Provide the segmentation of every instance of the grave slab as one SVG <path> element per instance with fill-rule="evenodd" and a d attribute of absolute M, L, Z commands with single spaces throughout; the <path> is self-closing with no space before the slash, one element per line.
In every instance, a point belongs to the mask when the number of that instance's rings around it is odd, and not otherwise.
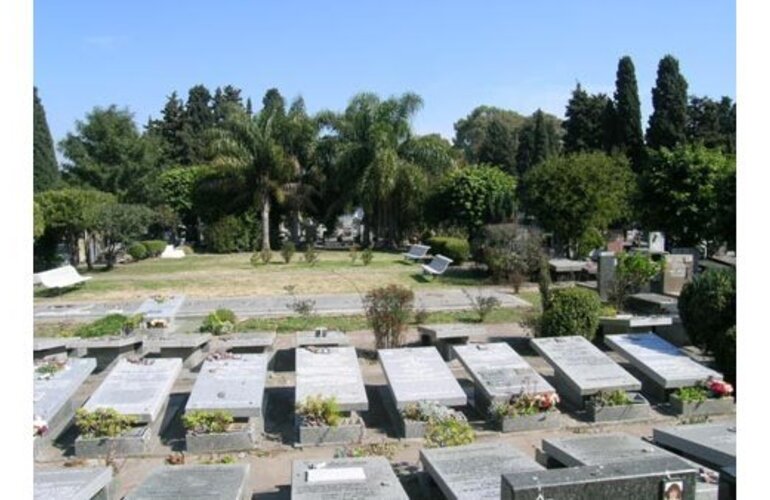
<path fill-rule="evenodd" d="M 182 368 L 182 360 L 178 358 L 166 358 L 146 360 L 136 363 L 121 359 L 89 399 L 84 406 L 87 410 L 92 411 L 98 408 L 112 408 L 121 414 L 135 416 L 141 424 L 153 422 L 157 419 Z"/>
<path fill-rule="evenodd" d="M 68 353 L 68 339 L 51 337 L 47 338 L 41 337 L 36 337 L 33 341 L 33 345 L 34 359 L 41 359 L 49 356 L 66 357 Z"/>
<path fill-rule="evenodd" d="M 250 468 L 248 464 L 238 464 L 234 465 L 190 465 L 164 466 L 156 469 L 131 493 L 126 496 L 125 500 L 164 500 L 168 499 L 223 500 L 250 500 L 252 496 L 247 489 L 248 476 Z"/>
<path fill-rule="evenodd" d="M 198 375 L 186 405 L 186 411 L 207 411 L 226 410 L 237 418 L 263 417 L 263 401 L 265 385 L 267 374 L 267 354 L 242 354 L 230 359 L 208 360 L 204 362 Z"/>
<path fill-rule="evenodd" d="M 467 404 L 467 396 L 437 351 L 434 347 L 413 347 L 411 348 L 379 349 L 378 354 L 389 388 L 397 409 L 402 410 L 408 404 L 423 401 L 434 401 L 447 406 L 463 406 Z"/>
<path fill-rule="evenodd" d="M 105 370 L 112 366 L 116 359 L 120 359 L 127 356 L 138 355 L 142 353 L 144 337 L 137 335 L 116 335 L 114 336 L 108 336 L 88 338 L 78 338 L 71 340 L 68 344 L 68 348 L 83 351 L 85 356 L 94 358 L 97 362 L 97 373 Z"/>
<path fill-rule="evenodd" d="M 164 320 L 167 324 L 171 324 L 182 306 L 185 299 L 184 294 L 167 297 L 160 301 L 152 297 L 147 299 L 136 309 L 135 314 L 143 314 L 145 322 L 149 322 L 152 320 Z"/>
<path fill-rule="evenodd" d="M 245 332 L 217 337 L 217 347 L 226 351 L 236 353 L 259 353 L 273 350 L 276 334 L 274 331 L 264 331 L 260 332 Z"/>
<path fill-rule="evenodd" d="M 534 338 L 530 340 L 531 347 L 553 367 L 557 380 L 563 388 L 561 392 L 580 408 L 584 407 L 584 398 L 594 395 L 602 391 L 612 391 L 616 390 L 633 391 L 641 390 L 642 384 L 613 360 L 584 337 L 580 336 L 568 336 L 566 337 Z"/>
<path fill-rule="evenodd" d="M 202 333 L 176 333 L 174 334 L 148 334 L 144 340 L 145 357 L 152 358 L 173 358 L 177 357 L 182 359 L 184 368 L 193 368 L 199 365 L 205 357 L 209 349 L 209 344 L 212 338 L 212 334 Z"/>
<path fill-rule="evenodd" d="M 670 315 L 643 315 L 620 314 L 610 317 L 606 316 L 599 319 L 599 323 L 601 331 L 605 335 L 628 333 L 638 333 L 657 332 L 658 328 L 672 327 L 674 323 L 674 317 Z"/>
<path fill-rule="evenodd" d="M 669 314 L 678 314 L 678 299 L 665 295 L 654 293 L 638 293 L 629 296 L 627 300 L 628 306 L 633 312 L 640 314 L 650 314 L 654 315 Z"/>
<path fill-rule="evenodd" d="M 542 471 L 543 467 L 519 450 L 507 444 L 497 443 L 486 443 L 444 448 L 424 449 L 420 450 L 420 460 L 424 469 L 438 486 L 446 498 L 454 500 L 499 499 L 501 494 L 501 475 L 505 473 Z"/>
<path fill-rule="evenodd" d="M 327 330 L 325 331 L 301 331 L 295 333 L 296 345 L 298 348 L 311 346 L 326 347 L 335 347 L 348 346 L 350 342 L 349 338 L 344 332 L 332 330 Z"/>
<path fill-rule="evenodd" d="M 549 259 L 549 266 L 552 271 L 556 273 L 579 273 L 584 269 L 586 262 L 568 259 L 560 258 L 562 259 Z"/>
<path fill-rule="evenodd" d="M 735 422 L 714 423 L 683 425 L 673 427 L 653 428 L 653 440 L 659 445 L 674 451 L 705 465 L 718 468 L 735 465 L 736 461 L 736 445 L 737 435 Z"/>
<path fill-rule="evenodd" d="M 694 386 L 710 377 L 722 379 L 721 374 L 696 362 L 681 352 L 673 345 L 654 334 L 622 334 L 605 336 L 604 340 L 606 344 L 625 358 L 642 374 L 647 378 L 650 391 L 659 397 L 663 397 L 665 391 L 685 387 Z"/>
<path fill-rule="evenodd" d="M 34 500 L 112 500 L 111 486 L 113 479 L 112 467 L 93 467 L 91 468 L 80 468 L 34 469 Z"/>
<path fill-rule="evenodd" d="M 294 460 L 292 467 L 291 500 L 335 500 L 343 498 L 347 500 L 407 500 L 408 497 L 385 457 L 368 457 L 351 459 L 336 459 L 323 462 L 302 460 Z"/>
<path fill-rule="evenodd" d="M 454 358 L 453 345 L 458 345 L 467 344 L 470 339 L 483 339 L 486 334 L 486 329 L 480 325 L 450 324 L 431 324 L 433 325 L 418 326 L 418 332 L 422 340 L 422 344 L 426 346 L 433 345 L 437 348 L 445 360 L 450 361 Z"/>
<path fill-rule="evenodd" d="M 34 405 L 34 416 L 47 422 L 49 430 L 44 438 L 55 439 L 67 426 L 74 415 L 75 405 L 72 399 L 77 391 L 96 367 L 96 360 L 89 358 L 68 359 L 63 369 L 50 376 L 42 375 L 34 369 L 33 374 L 34 393 L 33 397 Z"/>
<path fill-rule="evenodd" d="M 307 348 L 296 348 L 296 375 L 295 402 L 300 403 L 310 396 L 335 397 L 341 411 L 368 411 L 368 401 L 355 349 L 351 347 L 324 347 L 312 351 Z"/>
<path fill-rule="evenodd" d="M 554 388 L 515 351 L 506 342 L 483 344 L 473 344 L 462 346 L 453 346 L 456 354 L 461 363 L 475 381 L 476 393 L 475 397 L 478 408 L 485 409 L 492 403 L 507 403 L 512 396 L 524 393 L 532 393 L 555 392 Z"/>

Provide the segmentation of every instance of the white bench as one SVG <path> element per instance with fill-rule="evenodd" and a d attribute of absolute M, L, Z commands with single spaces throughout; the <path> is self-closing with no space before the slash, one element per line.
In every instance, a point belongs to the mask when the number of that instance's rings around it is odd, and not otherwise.
<path fill-rule="evenodd" d="M 82 277 L 72 265 L 66 265 L 61 267 L 38 273 L 33 275 L 33 285 L 41 285 L 47 288 L 64 288 L 76 285 L 92 279 L 90 276 Z"/>
<path fill-rule="evenodd" d="M 453 260 L 439 254 L 439 255 L 434 256 L 430 263 L 422 266 L 424 273 L 434 276 L 442 275 L 453 261 Z"/>
<path fill-rule="evenodd" d="M 424 245 L 416 244 L 410 246 L 408 252 L 402 254 L 404 258 L 417 261 L 423 260 L 428 258 L 427 253 L 430 249 L 430 247 Z"/>

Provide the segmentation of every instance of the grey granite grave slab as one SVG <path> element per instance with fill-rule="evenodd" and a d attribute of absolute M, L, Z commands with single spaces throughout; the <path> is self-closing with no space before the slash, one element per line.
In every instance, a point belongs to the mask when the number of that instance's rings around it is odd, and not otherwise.
<path fill-rule="evenodd" d="M 737 498 L 736 485 L 737 481 L 736 474 L 737 473 L 735 464 L 732 466 L 725 467 L 720 470 L 718 492 L 718 500 L 734 500 Z"/>
<path fill-rule="evenodd" d="M 654 293 L 638 293 L 629 296 L 627 300 L 628 307 L 636 313 L 645 314 L 678 314 L 678 302 L 676 298 L 665 295 Z"/>
<path fill-rule="evenodd" d="M 318 346 L 326 346 L 330 347 L 345 346 L 349 345 L 350 341 L 348 337 L 344 332 L 332 330 L 328 330 L 319 335 L 314 331 L 304 331 L 296 332 L 295 337 L 297 347 Z"/>
<path fill-rule="evenodd" d="M 615 272 L 617 261 L 614 252 L 600 252 L 598 259 L 597 284 L 597 290 L 602 300 L 607 301 L 610 296 L 615 278 Z"/>
<path fill-rule="evenodd" d="M 276 332 L 272 331 L 264 331 L 258 332 L 244 332 L 217 337 L 217 347 L 230 352 L 262 352 L 272 350 L 276 336 Z"/>
<path fill-rule="evenodd" d="M 108 336 L 84 338 L 75 338 L 68 342 L 68 347 L 75 348 L 96 349 L 115 349 L 125 347 L 140 347 L 144 340 L 143 336 L 133 335 L 115 335 L 113 336 Z"/>
<path fill-rule="evenodd" d="M 156 319 L 165 320 L 171 323 L 183 305 L 185 299 L 184 295 L 169 296 L 162 301 L 158 301 L 152 297 L 147 299 L 136 309 L 135 314 L 143 314 L 146 321 Z"/>
<path fill-rule="evenodd" d="M 126 496 L 124 500 L 164 500 L 171 499 L 204 500 L 250 500 L 252 496 L 247 489 L 248 477 L 250 468 L 249 464 L 235 464 L 231 465 L 189 465 L 163 466 L 156 469 L 131 493 Z"/>
<path fill-rule="evenodd" d="M 98 408 L 112 408 L 121 414 L 135 416 L 140 423 L 148 423 L 156 420 L 165 404 L 174 383 L 182 370 L 182 360 L 177 358 L 165 358 L 161 359 L 146 360 L 149 364 L 130 362 L 124 359 L 120 360 L 89 399 L 84 406 L 87 410 L 92 411 Z"/>
<path fill-rule="evenodd" d="M 447 406 L 463 406 L 467 404 L 467 396 L 437 351 L 434 347 L 415 347 L 409 348 L 381 349 L 377 352 L 392 396 L 397 408 L 401 410 L 408 404 L 423 401 L 434 401 Z"/>
<path fill-rule="evenodd" d="M 300 403 L 310 396 L 334 397 L 342 411 L 368 411 L 368 401 L 355 349 L 351 347 L 329 347 L 316 349 L 315 353 L 307 348 L 296 348 L 296 375 L 295 402 Z"/>
<path fill-rule="evenodd" d="M 112 500 L 110 488 L 113 478 L 112 467 L 91 467 L 83 468 L 34 469 L 34 500 Z"/>
<path fill-rule="evenodd" d="M 579 500 L 608 499 L 645 500 L 662 498 L 663 484 L 674 481 L 681 483 L 682 495 L 676 498 L 691 500 L 696 498 L 697 482 L 696 484 L 697 470 L 687 463 L 675 457 L 662 457 L 638 463 L 627 462 L 607 465 L 586 466 L 502 475 L 502 488 L 500 499 L 505 500 L 568 499 Z"/>
<path fill-rule="evenodd" d="M 47 421 L 50 435 L 55 438 L 71 419 L 74 405 L 70 402 L 77 391 L 96 367 L 96 360 L 89 358 L 68 359 L 63 369 L 50 376 L 45 376 L 38 373 L 33 368 L 34 400 L 34 417 Z"/>
<path fill-rule="evenodd" d="M 681 352 L 673 345 L 654 334 L 624 334 L 605 336 L 605 343 L 628 360 L 637 369 L 659 387 L 666 390 L 692 386 L 710 377 L 722 379 L 721 374 L 696 362 Z"/>
<path fill-rule="evenodd" d="M 183 367 L 188 368 L 193 368 L 199 365 L 203 360 L 209 350 L 209 345 L 213 335 L 206 333 L 178 333 L 156 334 L 151 333 L 146 336 L 143 345 L 146 357 L 156 358 L 157 357 L 169 358 L 178 357 L 183 360 Z"/>
<path fill-rule="evenodd" d="M 635 391 L 641 390 L 642 384 L 613 360 L 584 337 L 580 336 L 568 336 L 566 337 L 534 338 L 529 341 L 531 345 L 553 368 L 559 384 L 563 387 L 563 391 L 568 398 L 582 408 L 584 397 L 594 395 L 601 391 L 612 391 L 616 390 Z"/>
<path fill-rule="evenodd" d="M 68 339 L 64 338 L 48 337 L 49 338 L 41 337 L 35 337 L 33 341 L 33 347 L 34 359 L 38 359 L 54 355 L 56 356 L 61 355 L 65 357 L 68 351 Z"/>
<path fill-rule="evenodd" d="M 507 403 L 512 396 L 527 393 L 535 394 L 546 392 L 555 392 L 554 388 L 517 353 L 507 343 L 501 342 L 484 344 L 472 344 L 461 346 L 453 346 L 459 360 L 474 380 L 476 387 L 476 391 L 480 391 L 483 396 L 482 402 L 488 405 L 494 403 Z"/>
<path fill-rule="evenodd" d="M 480 325 L 455 324 L 440 324 L 421 326 L 417 327 L 422 340 L 423 345 L 435 345 L 444 359 L 450 361 L 455 358 L 452 349 L 452 345 L 465 344 L 471 339 L 483 339 L 486 334 L 486 329 Z"/>
<path fill-rule="evenodd" d="M 674 323 L 674 317 L 670 315 L 641 315 L 619 314 L 612 317 L 600 317 L 599 322 L 601 330 L 604 335 L 627 333 L 638 333 L 655 332 L 658 328 L 671 327 Z"/>
<path fill-rule="evenodd" d="M 734 465 L 736 461 L 736 443 L 737 435 L 735 422 L 721 422 L 658 428 L 653 428 L 653 440 L 658 444 L 682 454 L 700 463 L 711 466 L 723 467 Z"/>
<path fill-rule="evenodd" d="M 335 500 L 339 499 L 354 500 L 407 500 L 408 497 L 385 457 L 368 457 L 366 458 L 336 459 L 323 462 L 303 460 L 294 460 L 292 467 L 291 500 Z"/>
<path fill-rule="evenodd" d="M 185 408 L 188 412 L 193 410 L 206 411 L 226 410 L 237 418 L 260 417 L 264 414 L 262 409 L 265 385 L 267 374 L 267 354 L 242 354 L 233 359 L 207 360 L 203 364 L 193 387 Z"/>
<path fill-rule="evenodd" d="M 485 443 L 443 448 L 425 449 L 420 450 L 420 460 L 424 469 L 436 483 L 446 498 L 454 500 L 499 499 L 501 494 L 501 475 L 505 473 L 542 471 L 543 467 L 522 452 L 508 444 L 496 443 Z"/>
<path fill-rule="evenodd" d="M 563 259 L 549 259 L 549 265 L 550 269 L 557 273 L 574 273 L 581 272 L 584 268 L 586 263 L 584 261 L 580 261 L 561 258 Z"/>

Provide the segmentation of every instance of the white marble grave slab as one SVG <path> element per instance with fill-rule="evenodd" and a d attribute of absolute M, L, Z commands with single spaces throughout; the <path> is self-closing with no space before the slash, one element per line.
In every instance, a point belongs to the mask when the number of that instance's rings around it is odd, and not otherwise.
<path fill-rule="evenodd" d="M 268 358 L 266 354 L 243 354 L 234 359 L 208 360 L 204 362 L 198 375 L 186 405 L 186 411 L 207 411 L 226 410 L 236 418 L 261 417 L 267 370 Z"/>
<path fill-rule="evenodd" d="M 312 351 L 307 348 L 298 348 L 296 350 L 296 376 L 295 399 L 296 403 L 300 403 L 310 396 L 335 397 L 342 411 L 368 411 L 368 401 L 363 380 L 354 347 L 331 347 L 317 348 Z"/>

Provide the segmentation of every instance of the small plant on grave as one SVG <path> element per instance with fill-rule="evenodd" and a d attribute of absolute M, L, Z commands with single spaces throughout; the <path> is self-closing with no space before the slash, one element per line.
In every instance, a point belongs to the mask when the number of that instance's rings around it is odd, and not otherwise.
<path fill-rule="evenodd" d="M 68 362 L 64 361 L 60 361 L 55 359 L 50 359 L 52 360 L 47 360 L 40 364 L 35 368 L 35 373 L 38 374 L 39 378 L 44 379 L 51 378 L 52 376 L 66 368 Z"/>
<path fill-rule="evenodd" d="M 644 285 L 661 273 L 663 265 L 660 263 L 653 261 L 650 255 L 639 253 L 630 253 L 622 252 L 617 255 L 617 264 L 611 292 L 611 300 L 617 309 L 622 309 L 628 296 L 640 291 Z"/>
<path fill-rule="evenodd" d="M 376 348 L 387 348 L 398 347 L 403 344 L 403 336 L 412 313 L 414 300 L 414 294 L 412 290 L 398 285 L 389 285 L 384 287 L 376 288 L 369 291 L 364 298 L 363 303 L 368 323 L 375 333 Z"/>
<path fill-rule="evenodd" d="M 320 258 L 319 253 L 312 244 L 308 244 L 307 248 L 304 253 L 303 257 L 305 262 L 311 266 L 315 266 L 319 259 Z"/>
<path fill-rule="evenodd" d="M 221 335 L 233 332 L 238 319 L 232 310 L 222 308 L 208 314 L 204 320 L 200 328 L 200 332 L 208 332 L 214 335 Z"/>
<path fill-rule="evenodd" d="M 293 242 L 287 241 L 282 244 L 280 253 L 285 263 L 288 264 L 290 263 L 296 251 L 296 248 Z"/>
<path fill-rule="evenodd" d="M 159 304 L 161 304 L 168 300 L 168 296 L 161 294 L 155 294 L 157 295 L 152 295 L 150 298 L 154 301 Z"/>
<path fill-rule="evenodd" d="M 538 393 L 525 392 L 519 395 L 514 396 L 506 403 L 499 403 L 493 404 L 490 410 L 491 416 L 494 421 L 500 422 L 507 418 L 513 418 L 530 415 L 534 415 L 556 410 L 556 406 L 560 400 L 559 396 L 554 392 Z"/>
<path fill-rule="evenodd" d="M 417 403 L 411 403 L 405 406 L 401 412 L 402 416 L 405 420 L 419 421 L 423 422 L 447 420 L 448 419 L 465 419 L 464 415 L 446 406 L 434 401 L 421 401 Z"/>
<path fill-rule="evenodd" d="M 592 397 L 592 400 L 596 406 L 603 407 L 624 406 L 632 404 L 632 399 L 625 390 L 616 390 L 612 391 L 600 391 Z"/>
<path fill-rule="evenodd" d="M 339 425 L 342 419 L 341 411 L 335 397 L 328 398 L 324 398 L 320 396 L 310 396 L 296 406 L 295 411 L 296 415 L 300 418 L 303 426 L 328 426 L 335 427 Z"/>
<path fill-rule="evenodd" d="M 700 384 L 708 391 L 708 397 L 718 399 L 728 397 L 733 394 L 734 390 L 732 385 L 722 380 L 715 379 L 710 377 L 705 381 Z"/>
<path fill-rule="evenodd" d="M 75 331 L 75 336 L 83 338 L 89 338 L 116 335 L 119 335 L 123 330 L 127 317 L 121 314 L 109 314 L 109 315 L 82 326 Z"/>
<path fill-rule="evenodd" d="M 429 312 L 422 308 L 414 310 L 414 318 L 413 320 L 414 324 L 421 325 L 426 323 L 429 317 Z"/>
<path fill-rule="evenodd" d="M 212 457 L 209 459 L 203 461 L 200 463 L 207 465 L 218 465 L 222 464 L 227 465 L 236 463 L 235 457 L 231 455 L 224 455 L 217 458 Z"/>
<path fill-rule="evenodd" d="M 473 309 L 479 317 L 479 321 L 483 323 L 487 317 L 492 311 L 501 306 L 500 300 L 495 297 L 489 296 L 484 296 L 479 293 L 476 297 L 471 296 L 467 290 L 463 289 L 463 292 L 470 301 Z"/>
<path fill-rule="evenodd" d="M 47 421 L 36 415 L 33 421 L 33 436 L 44 436 L 49 430 Z"/>
<path fill-rule="evenodd" d="M 224 433 L 228 431 L 229 426 L 233 423 L 233 417 L 231 413 L 221 410 L 216 411 L 195 411 L 187 412 L 182 418 L 182 422 L 185 429 L 189 432 L 197 434 Z"/>
<path fill-rule="evenodd" d="M 351 265 L 355 265 L 360 255 L 359 248 L 357 245 L 352 245 L 349 250 L 348 255 L 351 262 Z"/>
<path fill-rule="evenodd" d="M 441 447 L 459 446 L 473 443 L 475 440 L 475 432 L 468 422 L 464 419 L 455 419 L 454 418 L 435 421 L 430 421 L 426 427 L 425 438 L 426 447 L 430 448 Z"/>
<path fill-rule="evenodd" d="M 695 386 L 690 387 L 683 387 L 678 389 L 675 393 L 676 397 L 684 403 L 699 403 L 703 402 L 708 398 L 709 392 L 705 387 Z"/>
<path fill-rule="evenodd" d="M 137 313 L 125 319 L 125 320 L 122 326 L 122 334 L 128 335 L 135 331 L 136 329 L 140 328 L 144 321 L 144 315 L 140 313 Z"/>
<path fill-rule="evenodd" d="M 338 459 L 345 458 L 358 458 L 372 456 L 381 456 L 387 458 L 388 460 L 392 460 L 397 450 L 397 446 L 396 443 L 383 441 L 378 443 L 372 443 L 360 446 L 347 446 L 335 449 L 334 458 Z"/>
<path fill-rule="evenodd" d="M 362 251 L 361 255 L 361 259 L 364 266 L 367 266 L 373 261 L 374 255 L 372 248 L 368 247 Z"/>
<path fill-rule="evenodd" d="M 125 433 L 133 426 L 137 424 L 137 419 L 133 416 L 122 415 L 112 408 L 99 408 L 93 411 L 89 411 L 84 408 L 81 408 L 76 411 L 75 420 L 75 424 L 81 436 L 88 438 L 117 437 Z"/>
<path fill-rule="evenodd" d="M 304 318 L 308 318 L 312 316 L 315 310 L 316 302 L 310 299 L 299 299 L 295 293 L 296 285 L 288 285 L 284 286 L 284 290 L 291 296 L 292 300 L 286 307 Z"/>

